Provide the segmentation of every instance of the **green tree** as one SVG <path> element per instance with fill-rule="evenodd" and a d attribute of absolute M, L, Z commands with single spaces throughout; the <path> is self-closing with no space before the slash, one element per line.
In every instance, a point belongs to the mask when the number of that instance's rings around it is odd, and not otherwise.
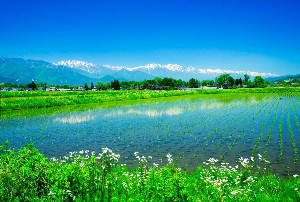
<path fill-rule="evenodd" d="M 33 80 L 32 82 L 26 85 L 28 88 L 32 88 L 34 90 L 38 89 L 37 88 L 37 86 Z"/>
<path fill-rule="evenodd" d="M 95 88 L 94 87 L 94 85 L 92 81 L 91 83 L 91 89 Z"/>
<path fill-rule="evenodd" d="M 224 75 L 220 75 L 220 76 L 216 78 L 217 87 L 222 87 L 222 85 L 229 84 L 229 78 L 231 77 L 230 74 L 222 74 Z"/>
<path fill-rule="evenodd" d="M 214 85 L 215 82 L 212 80 L 203 80 L 201 83 L 202 86 L 210 86 Z"/>
<path fill-rule="evenodd" d="M 63 85 L 60 87 L 64 89 L 69 89 L 70 88 L 69 85 L 65 85 L 67 84 Z"/>
<path fill-rule="evenodd" d="M 191 78 L 188 83 L 188 87 L 191 88 L 198 88 L 198 81 L 196 79 L 192 78 Z"/>
<path fill-rule="evenodd" d="M 255 76 L 254 81 L 255 88 L 256 87 L 261 88 L 266 87 L 265 80 L 260 76 Z"/>
<path fill-rule="evenodd" d="M 244 77 L 245 82 L 247 83 L 249 81 L 250 77 L 249 75 L 245 74 Z"/>
<path fill-rule="evenodd" d="M 87 86 L 87 81 L 86 83 L 85 81 L 84 86 L 85 91 L 88 91 L 89 89 L 88 84 Z"/>
<path fill-rule="evenodd" d="M 111 88 L 113 88 L 115 90 L 120 90 L 120 84 L 118 80 L 113 80 L 111 83 Z"/>
<path fill-rule="evenodd" d="M 241 79 L 236 79 L 235 82 L 236 86 L 240 86 L 238 85 L 242 86 L 242 79 L 240 78 Z"/>
<path fill-rule="evenodd" d="M 230 76 L 228 79 L 229 84 L 232 86 L 235 84 L 235 79 L 234 81 L 233 77 Z"/>

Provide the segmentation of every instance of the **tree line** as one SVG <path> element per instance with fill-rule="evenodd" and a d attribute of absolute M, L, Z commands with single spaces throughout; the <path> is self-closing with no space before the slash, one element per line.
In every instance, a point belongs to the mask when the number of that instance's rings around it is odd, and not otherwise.
<path fill-rule="evenodd" d="M 241 78 L 234 79 L 230 74 L 223 74 L 212 80 L 202 80 L 202 81 L 192 78 L 188 81 L 184 81 L 181 79 L 175 79 L 166 77 L 162 78 L 157 77 L 151 80 L 137 81 L 124 81 L 114 80 L 110 82 L 103 82 L 99 81 L 94 84 L 92 81 L 89 86 L 86 81 L 81 89 L 86 90 L 107 90 L 111 89 L 118 90 L 122 89 L 124 90 L 137 89 L 141 90 L 145 89 L 154 90 L 169 90 L 189 88 L 199 88 L 204 86 L 222 88 L 227 88 L 231 89 L 243 87 L 252 88 L 263 88 L 268 86 L 272 87 L 276 85 L 265 80 L 260 76 L 255 76 L 253 81 L 250 80 L 250 76 L 246 74 Z M 26 87 L 31 88 L 35 90 L 39 87 L 53 87 L 67 89 L 77 89 L 82 86 L 68 85 L 47 85 L 47 83 L 40 83 L 36 84 L 33 80 L 32 82 L 24 85 L 12 84 L 8 83 L 0 84 L 0 88 L 6 87 L 17 88 L 22 88 Z"/>

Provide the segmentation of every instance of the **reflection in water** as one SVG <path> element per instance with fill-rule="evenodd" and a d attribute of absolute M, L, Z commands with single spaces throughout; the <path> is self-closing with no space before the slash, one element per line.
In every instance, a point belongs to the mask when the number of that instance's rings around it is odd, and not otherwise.
<path fill-rule="evenodd" d="M 68 123 L 72 124 L 77 123 L 86 122 L 92 120 L 96 118 L 95 116 L 88 115 L 84 116 L 80 115 L 70 115 L 72 116 L 68 116 L 59 118 L 55 118 L 54 120 L 55 122 Z"/>
<path fill-rule="evenodd" d="M 132 114 L 139 115 L 144 115 L 150 117 L 156 117 L 166 115 L 170 116 L 179 115 L 183 113 L 184 111 L 182 108 L 178 107 L 170 107 L 172 108 L 163 109 L 160 111 L 159 111 L 155 109 L 149 109 L 145 110 L 141 109 L 120 109 L 116 111 L 109 112 L 103 115 L 106 117 L 109 117 L 124 116 Z"/>
<path fill-rule="evenodd" d="M 9 116 L 1 116 L 0 125 L 1 132 L 0 141 L 8 140 L 13 147 L 18 148 L 31 141 L 35 142 L 35 146 L 47 157 L 54 157 L 64 156 L 67 152 L 85 149 L 98 152 L 104 147 L 110 148 L 121 155 L 122 161 L 130 165 L 135 163 L 133 153 L 139 151 L 143 155 L 151 155 L 156 163 L 168 153 L 172 154 L 175 158 L 181 156 L 179 163 L 183 166 L 190 165 L 187 169 L 191 169 L 211 157 L 234 163 L 240 157 L 250 157 L 257 144 L 257 152 L 261 154 L 268 153 L 267 158 L 278 173 L 285 174 L 287 165 L 292 173 L 296 173 L 300 165 L 299 161 L 293 164 L 293 148 L 290 142 L 289 126 L 286 121 L 282 121 L 281 127 L 282 131 L 282 140 L 279 140 L 280 126 L 280 106 L 276 109 L 277 104 L 283 102 L 283 120 L 287 120 L 284 99 L 276 99 L 276 94 L 254 94 L 233 95 L 208 95 L 180 97 L 176 99 L 158 99 L 149 103 L 133 102 L 129 105 L 125 105 L 121 102 L 104 107 L 92 106 L 89 110 L 88 106 L 81 106 L 57 109 L 56 113 L 51 113 L 46 109 L 42 109 L 39 116 L 26 117 L 20 118 L 1 118 Z M 290 117 L 292 130 L 297 132 L 297 126 L 291 110 Z M 278 114 L 271 131 L 270 125 L 277 109 Z M 300 136 L 294 135 L 294 141 L 296 145 L 300 145 Z M 284 159 L 279 159 L 279 149 L 283 147 Z M 299 110 L 294 110 L 299 121 L 300 119 Z M 289 103 L 298 102 L 296 98 Z M 284 145 L 279 146 L 280 141 Z M 264 128 L 261 127 L 264 122 Z M 75 109 L 79 111 L 71 111 Z"/>

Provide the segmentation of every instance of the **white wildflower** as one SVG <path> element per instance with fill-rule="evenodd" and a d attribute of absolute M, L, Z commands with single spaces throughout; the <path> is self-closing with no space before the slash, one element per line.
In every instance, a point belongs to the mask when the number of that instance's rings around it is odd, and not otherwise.
<path fill-rule="evenodd" d="M 57 193 L 55 193 L 51 191 L 50 191 L 48 195 L 55 195 Z"/>

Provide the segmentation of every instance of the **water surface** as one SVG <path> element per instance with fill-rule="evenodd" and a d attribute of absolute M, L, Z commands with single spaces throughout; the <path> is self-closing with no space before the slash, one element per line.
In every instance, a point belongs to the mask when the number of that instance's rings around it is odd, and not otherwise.
<path fill-rule="evenodd" d="M 300 130 L 298 122 L 300 118 L 300 100 L 297 94 L 223 94 L 221 95 L 208 95 L 186 96 L 175 98 L 154 99 L 150 101 L 141 101 L 119 102 L 101 105 L 87 105 L 22 111 L 12 114 L 2 114 L 0 123 L 1 131 L 0 142 L 8 140 L 10 146 L 17 149 L 29 142 L 35 142 L 34 146 L 47 157 L 61 157 L 72 151 L 87 150 L 100 152 L 102 147 L 107 147 L 120 154 L 122 163 L 126 163 L 131 166 L 135 165 L 133 153 L 139 151 L 141 155 L 152 156 L 154 162 L 166 162 L 166 154 L 170 153 L 184 169 L 192 170 L 204 161 L 211 157 L 235 164 L 239 157 L 246 157 L 262 155 L 270 161 L 274 171 L 280 175 L 299 174 L 300 166 L 299 162 Z"/>

